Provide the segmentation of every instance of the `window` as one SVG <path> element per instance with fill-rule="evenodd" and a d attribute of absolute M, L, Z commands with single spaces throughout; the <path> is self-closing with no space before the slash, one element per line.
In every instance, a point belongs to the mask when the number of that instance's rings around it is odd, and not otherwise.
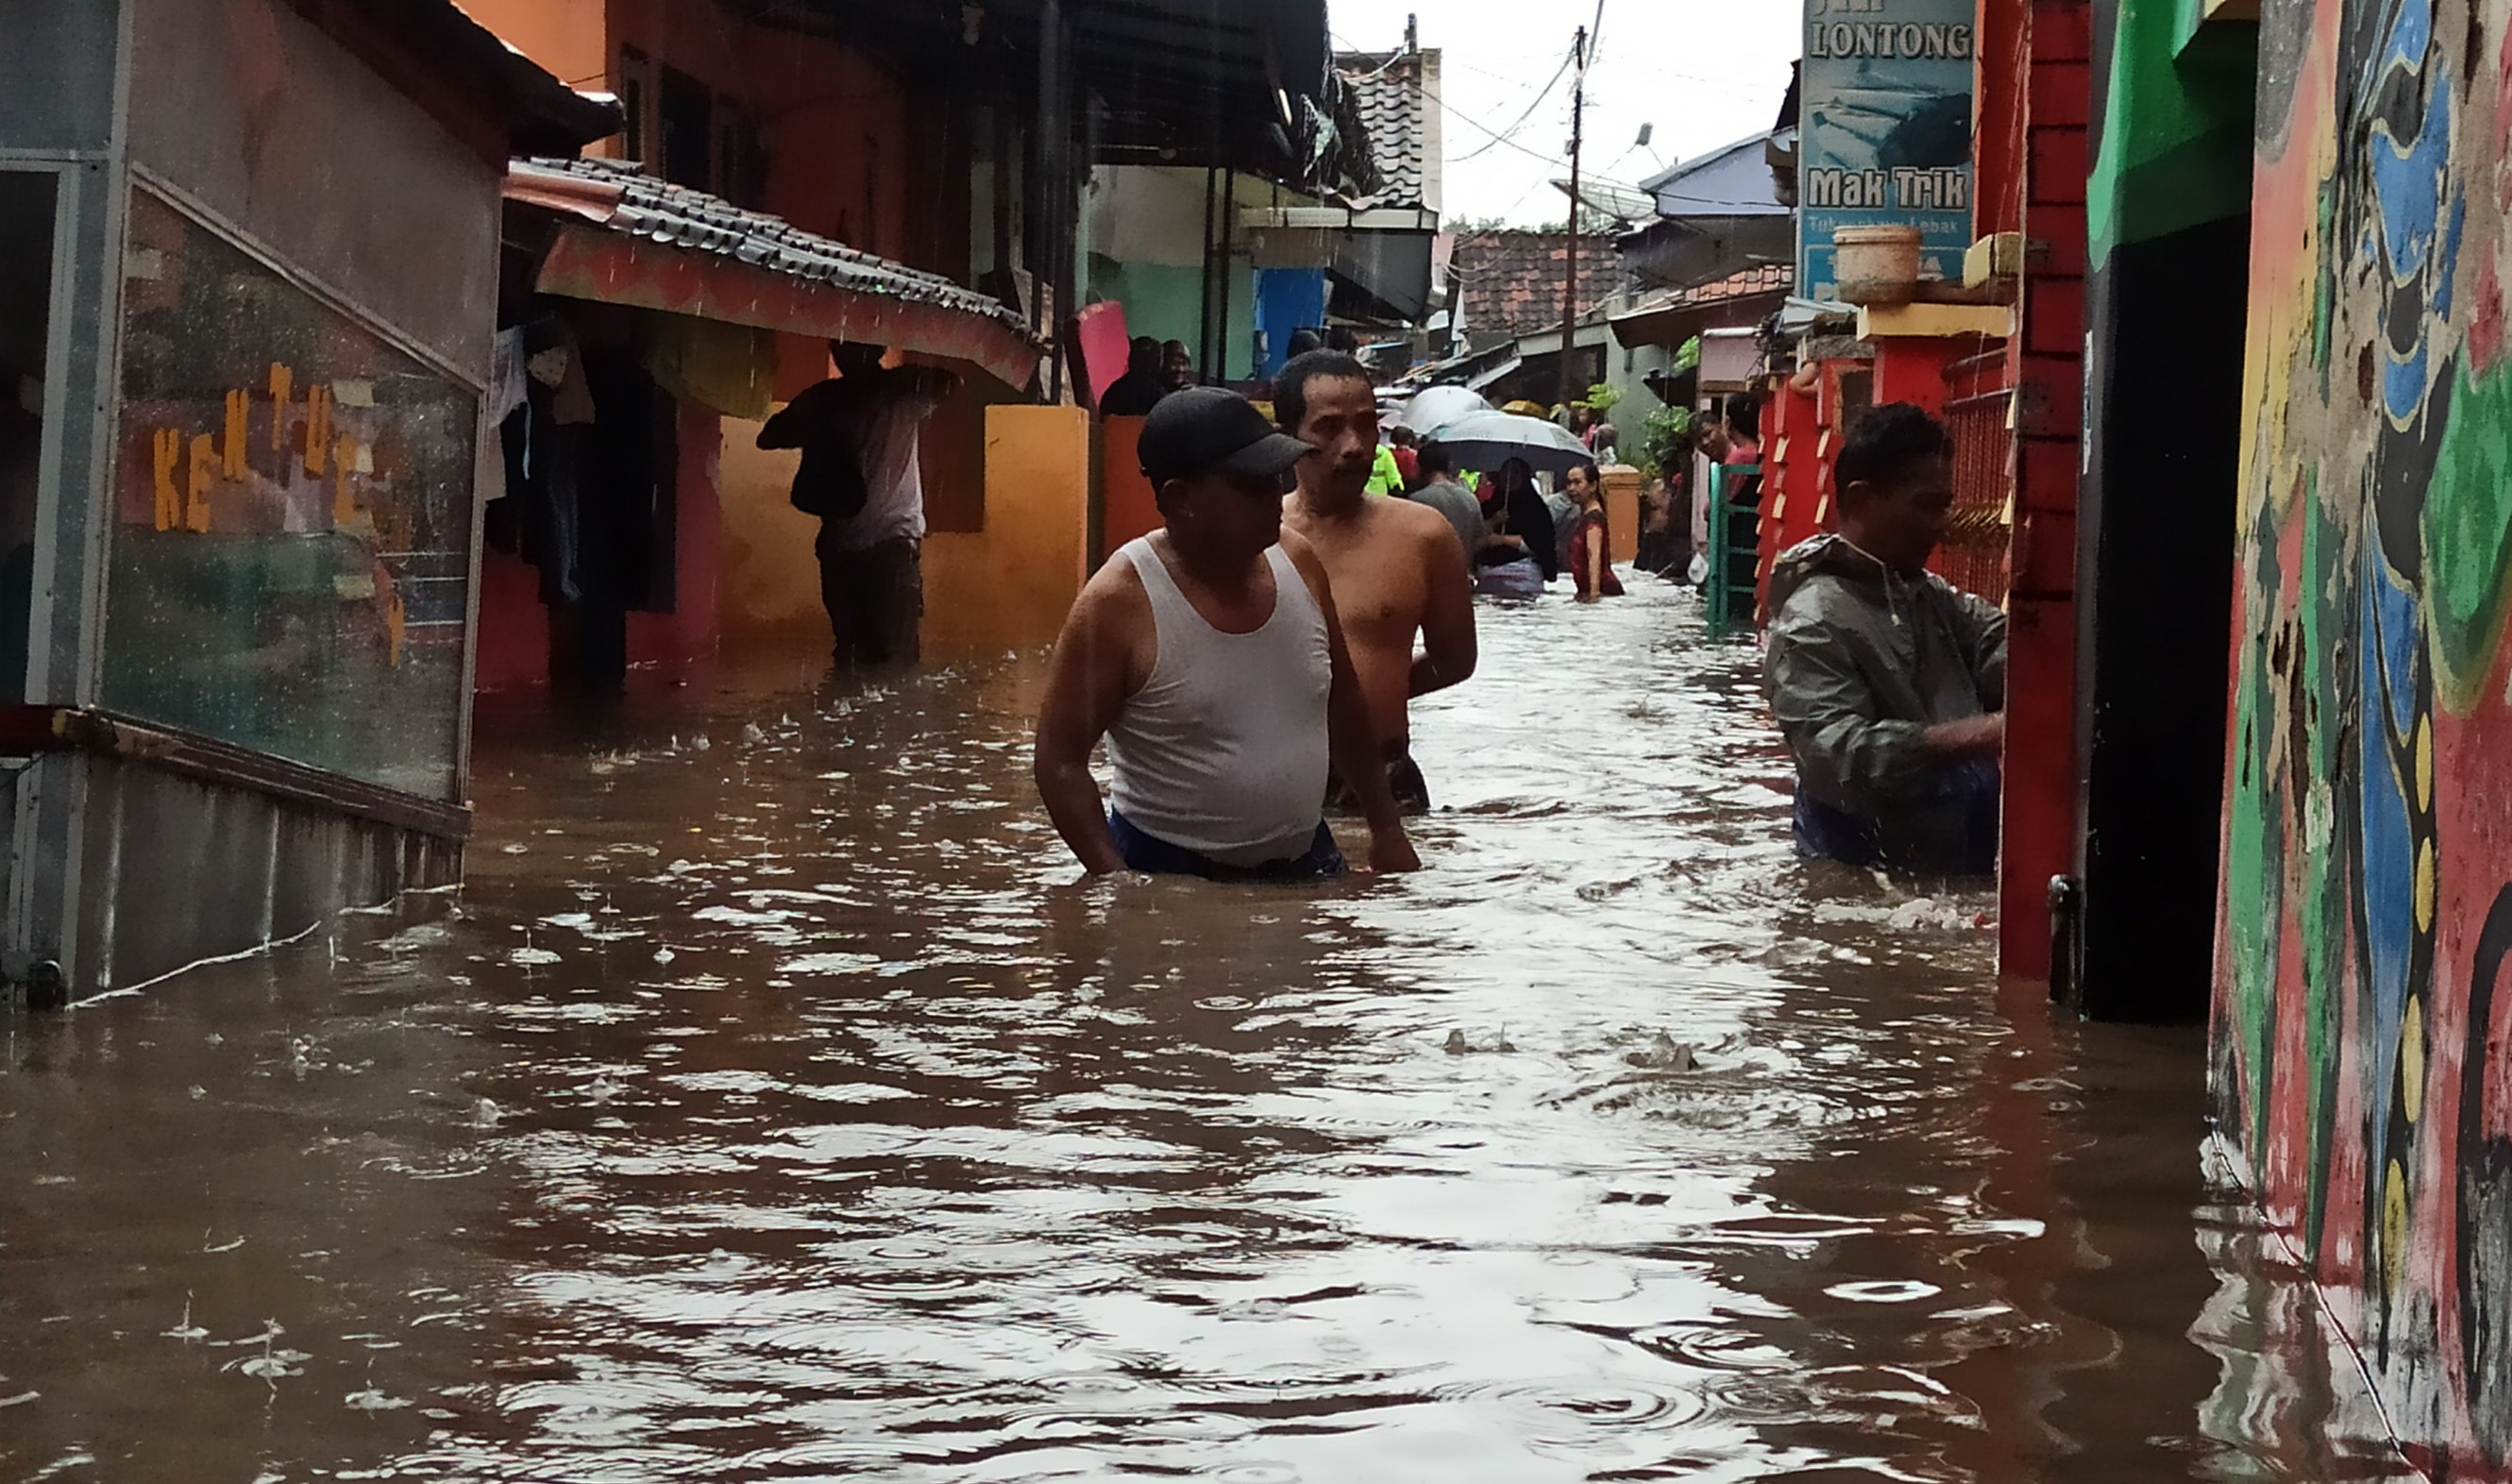
<path fill-rule="evenodd" d="M 0 703 L 23 701 L 29 654 L 36 528 L 43 453 L 59 178 L 51 172 L 0 172 Z"/>
<path fill-rule="evenodd" d="M 753 210 L 765 210 L 768 169 L 767 148 L 764 130 L 753 115 L 720 96 L 715 106 L 716 131 L 715 159 L 712 191 L 734 205 Z"/>
<path fill-rule="evenodd" d="M 134 188 L 124 273 L 123 369 L 104 640 L 103 699 L 111 709 L 380 786 L 441 801 L 454 796 L 466 628 L 478 396 L 472 390 L 401 350 L 153 194 Z"/>
<path fill-rule="evenodd" d="M 623 135 L 623 158 L 640 164 L 655 158 L 652 140 L 652 68 L 645 54 L 633 48 L 624 48 L 621 55 L 618 94 L 625 119 Z"/>
<path fill-rule="evenodd" d="M 715 146 L 712 98 L 706 86 L 693 76 L 667 65 L 660 68 L 657 95 L 659 133 L 656 154 L 648 157 L 648 166 L 658 165 L 662 179 L 705 191 L 713 185 Z"/>

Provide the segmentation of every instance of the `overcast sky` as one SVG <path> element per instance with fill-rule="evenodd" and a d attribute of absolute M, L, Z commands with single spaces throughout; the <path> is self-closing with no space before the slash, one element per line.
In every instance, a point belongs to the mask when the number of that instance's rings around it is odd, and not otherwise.
<path fill-rule="evenodd" d="M 1452 219 L 1498 216 L 1528 225 L 1563 219 L 1564 196 L 1548 182 L 1567 175 L 1571 85 L 1565 75 L 1537 105 L 1537 98 L 1570 54 L 1575 28 L 1593 20 L 1593 0 L 1328 0 L 1337 50 L 1391 51 L 1400 46 L 1407 14 L 1419 15 L 1421 45 L 1444 52 L 1445 215 Z M 1589 78 L 1586 163 L 1588 174 L 1632 185 L 1665 167 L 1772 126 L 1801 46 L 1802 7 L 1774 0 L 1605 0 L 1601 34 Z M 1643 122 L 1655 125 L 1651 146 L 1631 147 Z"/>

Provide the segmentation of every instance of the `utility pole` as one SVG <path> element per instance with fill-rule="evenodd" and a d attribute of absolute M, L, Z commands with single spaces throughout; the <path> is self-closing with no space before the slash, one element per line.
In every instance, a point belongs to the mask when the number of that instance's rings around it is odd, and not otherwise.
<path fill-rule="evenodd" d="M 1581 26 L 1574 40 L 1575 79 L 1573 100 L 1573 130 L 1570 144 L 1569 203 L 1563 316 L 1560 342 L 1557 403 L 1565 408 L 1575 400 L 1576 365 L 1573 346 L 1578 317 L 1581 188 L 1581 158 L 1584 137 L 1584 91 L 1587 72 L 1590 31 Z"/>

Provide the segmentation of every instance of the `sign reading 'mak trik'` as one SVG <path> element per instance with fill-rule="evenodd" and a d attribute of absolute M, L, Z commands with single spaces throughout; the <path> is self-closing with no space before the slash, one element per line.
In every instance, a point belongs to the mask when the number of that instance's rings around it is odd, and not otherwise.
<path fill-rule="evenodd" d="M 1800 137 L 1798 293 L 1818 300 L 1835 297 L 1832 234 L 1842 226 L 1915 226 L 1922 232 L 1922 276 L 1960 279 L 1963 254 L 1973 240 L 1973 114 L 1976 0 L 1807 0 Z"/>

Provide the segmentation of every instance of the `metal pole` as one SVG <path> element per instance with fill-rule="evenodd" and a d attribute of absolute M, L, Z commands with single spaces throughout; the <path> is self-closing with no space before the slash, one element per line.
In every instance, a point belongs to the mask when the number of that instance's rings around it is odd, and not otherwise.
<path fill-rule="evenodd" d="M 1197 367 L 1201 378 L 1207 382 L 1212 380 L 1214 327 L 1213 304 L 1214 245 L 1215 233 L 1214 225 L 1219 175 L 1217 168 L 1208 165 L 1201 244 L 1200 311 Z"/>
<path fill-rule="evenodd" d="M 1063 403 L 1068 347 L 1065 327 L 1073 318 L 1066 286 L 1073 224 L 1069 166 L 1071 133 L 1064 80 L 1064 22 L 1062 0 L 1042 0 L 1039 52 L 1041 174 L 1043 177 L 1045 250 L 1040 255 L 1048 282 L 1040 286 L 1040 301 L 1052 306 L 1042 327 L 1051 348 L 1047 401 L 1053 406 Z"/>
<path fill-rule="evenodd" d="M 1574 399 L 1575 368 L 1573 356 L 1578 314 L 1581 185 L 1581 159 L 1584 137 L 1584 89 L 1587 66 L 1589 30 L 1581 26 L 1574 39 L 1575 77 L 1571 147 L 1566 267 L 1556 403 L 1566 408 Z"/>
<path fill-rule="evenodd" d="M 1213 342 L 1221 353 L 1221 364 L 1212 368 L 1219 373 L 1204 377 L 1215 384 L 1231 380 L 1231 251 L 1238 224 L 1238 170 L 1221 171 L 1221 312 L 1213 321 Z"/>

